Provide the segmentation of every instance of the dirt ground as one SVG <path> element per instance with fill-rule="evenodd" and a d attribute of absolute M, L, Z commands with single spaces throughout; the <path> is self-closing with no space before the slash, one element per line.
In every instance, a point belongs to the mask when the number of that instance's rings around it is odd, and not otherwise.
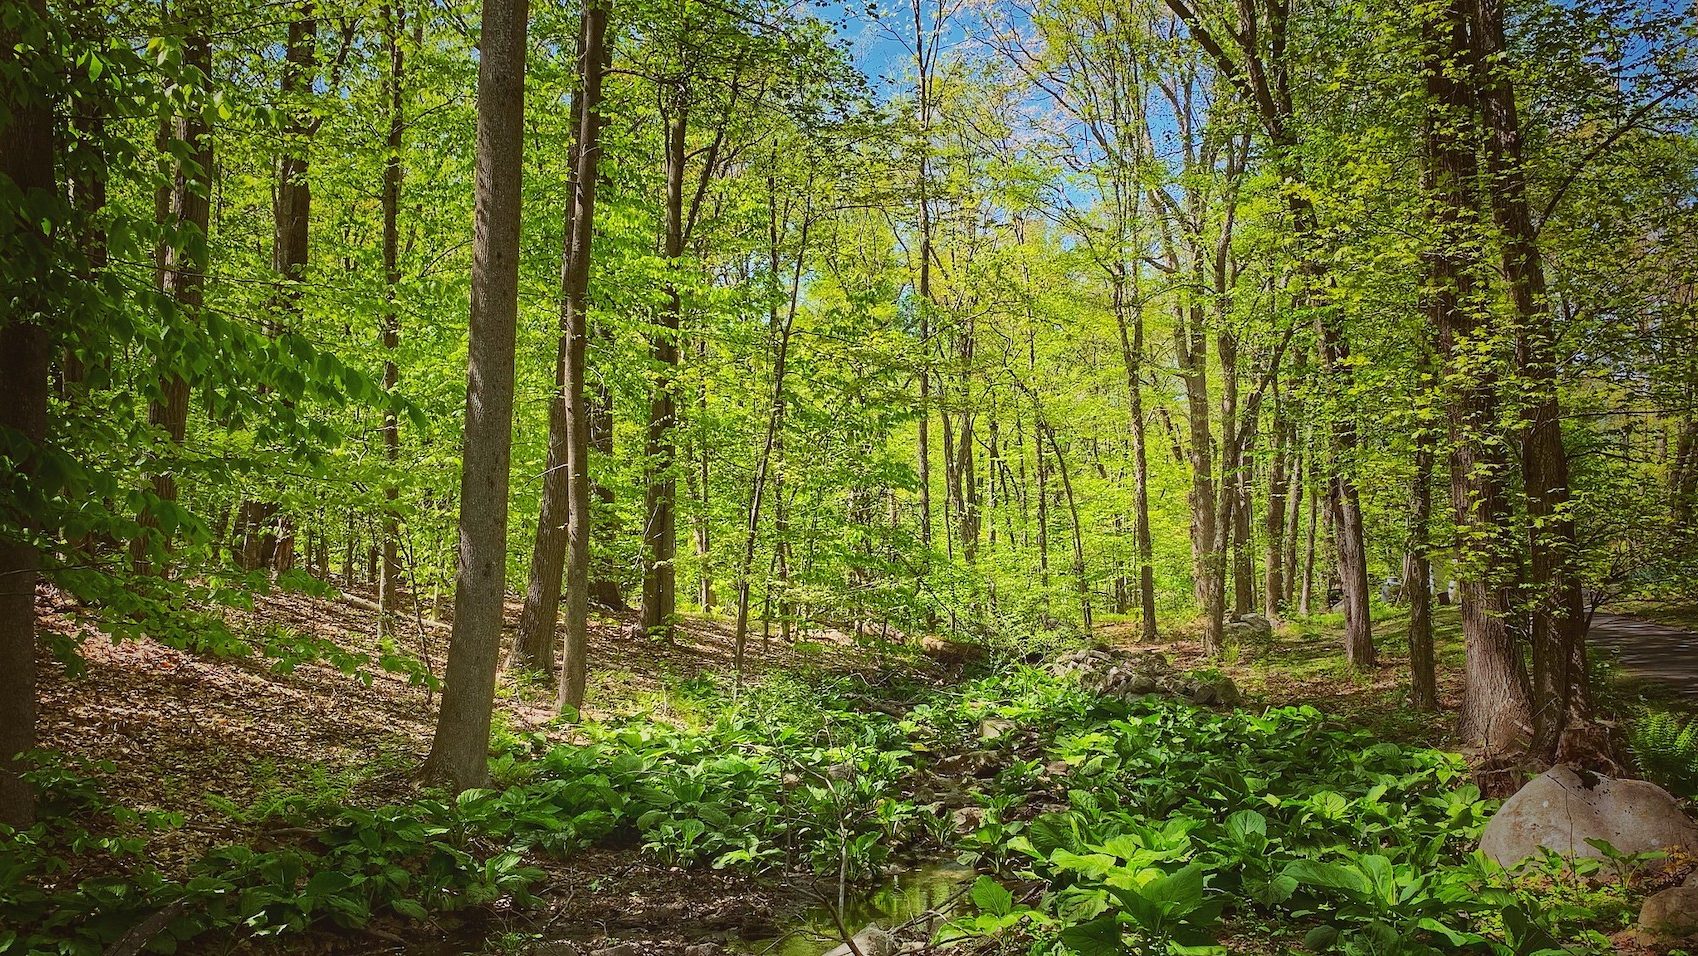
<path fill-rule="evenodd" d="M 182 826 L 153 833 L 147 856 L 168 873 L 180 873 L 213 846 L 265 837 L 237 816 L 291 797 L 311 796 L 368 807 L 412 796 L 434 725 L 436 698 L 423 687 L 378 666 L 377 614 L 366 607 L 376 595 L 355 590 L 350 601 L 279 592 L 257 595 L 254 608 L 225 612 L 230 628 L 238 634 L 267 630 L 332 638 L 343 650 L 370 655 L 371 663 L 352 676 L 324 663 L 305 663 L 286 671 L 258 656 L 218 658 L 179 651 L 149 638 L 115 641 L 89 625 L 68 597 L 45 587 L 37 597 L 42 627 L 61 635 L 80 635 L 81 673 L 74 673 L 44 649 L 39 660 L 40 746 L 111 765 L 97 772 L 108 798 L 132 808 L 181 814 Z M 646 927 L 662 928 L 665 936 L 642 943 L 644 953 L 678 952 L 693 937 L 775 933 L 779 915 L 814 903 L 810 886 L 779 885 L 723 872 L 693 870 L 686 874 L 641 859 L 634 848 L 593 849 L 548 866 L 550 909 L 540 920 L 548 933 L 589 942 L 626 937 Z M 632 614 L 602 614 L 590 629 L 592 669 L 586 712 L 594 718 L 639 711 L 666 716 L 681 684 L 730 672 L 735 638 L 729 623 L 692 617 L 671 644 L 640 635 Z M 405 941 L 380 922 L 362 935 L 295 941 L 290 952 L 463 952 L 524 926 L 537 933 L 537 915 L 495 913 L 470 924 L 445 919 L 428 940 L 411 927 Z M 763 648 L 758 628 L 750 639 L 748 670 L 756 675 L 775 668 L 876 671 L 889 662 L 840 631 L 812 631 L 793 645 L 775 641 Z M 565 739 L 570 728 L 546 725 L 555 715 L 552 688 L 538 676 L 502 674 L 497 692 L 498 725 Z M 448 644 L 448 627 L 405 621 L 396 639 L 441 674 Z M 506 629 L 510 637 L 520 612 L 516 599 L 507 606 Z"/>

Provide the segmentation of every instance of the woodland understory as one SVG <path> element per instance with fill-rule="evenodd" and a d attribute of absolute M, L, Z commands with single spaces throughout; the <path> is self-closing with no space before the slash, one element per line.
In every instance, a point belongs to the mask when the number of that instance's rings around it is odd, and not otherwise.
<path fill-rule="evenodd" d="M 1693 863 L 1677 850 L 1501 865 L 1475 849 L 1500 801 L 1552 768 L 1657 782 L 1683 822 L 1698 791 L 1697 671 L 1677 653 L 1647 681 L 1587 639 L 1600 608 L 1692 623 L 1698 602 L 1698 22 L 1692 9 L 1649 0 L 1129 0 L 925 0 L 857 5 L 777 0 L 17 0 L 0 8 L 0 953 L 313 951 L 822 952 L 834 946 L 1031 954 L 1676 952 L 1692 943 L 1632 928 L 1642 898 L 1676 888 Z M 877 944 L 855 934 L 870 886 L 944 866 L 960 877 Z"/>

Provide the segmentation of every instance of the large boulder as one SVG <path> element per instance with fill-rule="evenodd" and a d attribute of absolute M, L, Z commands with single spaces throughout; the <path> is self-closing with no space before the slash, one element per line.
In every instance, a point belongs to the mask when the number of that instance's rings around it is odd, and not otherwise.
<path fill-rule="evenodd" d="M 1229 619 L 1223 626 L 1223 636 L 1230 642 L 1264 643 L 1271 639 L 1273 632 L 1272 622 L 1266 617 L 1253 611 Z"/>
<path fill-rule="evenodd" d="M 1567 859 L 1604 857 L 1602 852 L 1586 842 L 1589 838 L 1605 841 L 1621 853 L 1634 854 L 1658 851 L 1682 850 L 1687 856 L 1698 855 L 1698 825 L 1688 818 L 1668 791 L 1646 781 L 1611 778 L 1559 765 L 1530 781 L 1505 802 L 1485 828 L 1480 849 L 1501 865 L 1509 866 L 1540 855 L 1542 849 L 1551 849 Z"/>
<path fill-rule="evenodd" d="M 1643 904 L 1638 923 L 1639 929 L 1660 939 L 1679 939 L 1698 933 L 1698 887 L 1678 886 L 1666 889 L 1647 898 Z"/>

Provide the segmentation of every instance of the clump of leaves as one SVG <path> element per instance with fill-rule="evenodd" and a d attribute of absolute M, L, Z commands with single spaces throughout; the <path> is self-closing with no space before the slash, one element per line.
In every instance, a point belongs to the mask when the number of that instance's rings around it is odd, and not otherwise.
<path fill-rule="evenodd" d="M 1683 797 L 1698 797 L 1698 718 L 1685 718 L 1669 711 L 1653 710 L 1632 722 L 1629 733 L 1629 743 L 1635 760 L 1648 778 Z"/>

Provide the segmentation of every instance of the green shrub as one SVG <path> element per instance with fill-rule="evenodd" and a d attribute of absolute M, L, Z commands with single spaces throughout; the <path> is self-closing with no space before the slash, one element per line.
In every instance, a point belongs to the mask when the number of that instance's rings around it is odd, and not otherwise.
<path fill-rule="evenodd" d="M 1629 742 L 1634 758 L 1647 778 L 1684 797 L 1698 797 L 1698 718 L 1685 718 L 1667 711 L 1652 710 L 1632 722 L 1629 733 Z"/>

